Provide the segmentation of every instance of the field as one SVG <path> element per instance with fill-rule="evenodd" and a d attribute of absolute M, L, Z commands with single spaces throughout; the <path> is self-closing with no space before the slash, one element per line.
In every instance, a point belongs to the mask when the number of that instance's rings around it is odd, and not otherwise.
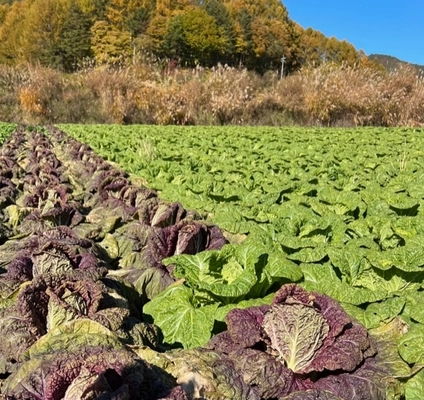
<path fill-rule="evenodd" d="M 17 125 L 5 123 L 0 123 L 0 144 L 15 130 L 16 126 Z"/>
<path fill-rule="evenodd" d="M 180 375 L 184 356 L 199 369 L 215 367 L 210 373 L 219 381 L 224 363 L 218 368 L 211 350 L 228 357 L 244 380 L 231 396 L 226 391 L 232 385 L 227 380 L 219 387 L 209 382 L 208 398 L 267 398 L 298 399 L 295 392 L 334 399 L 419 399 L 424 385 L 423 355 L 424 319 L 422 292 L 424 285 L 424 187 L 424 138 L 420 129 L 333 129 L 221 127 L 186 127 L 62 125 L 58 128 L 89 146 L 114 166 L 107 178 L 98 171 L 110 171 L 83 147 L 73 160 L 78 145 L 53 128 L 38 129 L 35 148 L 43 147 L 44 133 L 61 166 L 66 196 L 50 186 L 40 193 L 31 185 L 18 190 L 31 195 L 23 204 L 18 194 L 5 209 L 2 225 L 13 231 L 0 250 L 17 237 L 27 239 L 34 226 L 54 229 L 67 224 L 76 236 L 92 241 L 97 250 L 89 253 L 110 270 L 106 278 L 124 283 L 136 291 L 136 301 L 121 289 L 116 294 L 135 318 L 131 303 L 142 301 L 142 321 L 155 323 L 163 336 L 160 345 L 147 334 L 137 341 L 132 330 L 124 332 L 123 325 L 113 329 L 102 322 L 111 316 L 98 310 L 91 319 L 104 325 L 96 328 L 112 342 L 132 343 L 132 352 L 160 367 L 171 361 L 176 367 L 171 373 L 183 389 L 188 387 L 187 376 Z M 6 381 L 6 394 L 22 390 L 17 382 L 27 370 L 45 355 L 42 345 L 64 331 L 57 321 L 22 355 L 26 363 Z M 270 315 L 298 328 L 298 332 L 284 332 L 291 339 L 281 344 L 275 337 L 282 337 Z M 269 377 L 252 378 L 256 373 L 247 367 L 255 354 L 257 364 L 266 363 Z M 264 324 L 260 334 L 251 326 L 237 332 L 240 321 L 254 320 Z M 311 332 L 299 322 L 304 317 L 323 327 L 320 332 Z M 58 319 L 68 325 L 79 320 L 68 313 Z M 35 173 L 20 155 L 16 157 L 21 169 Z M 268 385 L 278 379 L 280 392 L 269 393 Z M 166 399 L 180 399 L 175 385 Z M 9 135 L 13 127 L 0 126 L 0 134 Z M 274 360 L 282 358 L 290 369 L 280 367 Z M 249 345 L 239 335 L 257 337 Z M 153 271 L 153 266 L 160 266 L 167 277 Z M 3 307 L 3 314 L 9 313 L 10 298 Z M 85 168 L 97 165 L 91 177 Z M 157 263 L 146 265 L 146 254 Z M 133 237 L 144 238 L 144 248 Z M 172 348 L 184 348 L 180 352 L 168 353 Z M 38 210 L 37 219 L 26 217 Z M 153 354 L 158 347 L 168 352 Z M 193 394 L 207 389 L 195 389 Z M 172 251 L 167 250 L 176 241 Z"/>

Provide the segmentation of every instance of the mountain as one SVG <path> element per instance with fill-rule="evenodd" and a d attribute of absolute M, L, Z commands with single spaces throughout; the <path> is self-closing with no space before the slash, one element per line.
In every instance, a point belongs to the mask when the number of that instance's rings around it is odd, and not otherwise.
<path fill-rule="evenodd" d="M 403 66 L 411 66 L 417 69 L 420 74 L 424 74 L 424 67 L 423 65 L 413 64 L 399 59 L 395 57 L 388 55 L 376 54 L 372 54 L 367 57 L 371 60 L 377 61 L 381 63 L 386 69 L 386 70 L 390 72 Z"/>

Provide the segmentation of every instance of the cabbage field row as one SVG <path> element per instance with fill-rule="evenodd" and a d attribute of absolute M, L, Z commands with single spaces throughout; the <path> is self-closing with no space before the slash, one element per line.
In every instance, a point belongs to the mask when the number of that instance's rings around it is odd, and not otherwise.
<path fill-rule="evenodd" d="M 0 365 L 1 399 L 241 399 L 317 400 L 421 399 L 424 382 L 424 312 L 422 293 L 424 278 L 424 245 L 422 135 L 420 131 L 372 129 L 353 130 L 244 128 L 75 126 L 36 128 L 0 125 L 0 193 L 0 335 Z"/>
<path fill-rule="evenodd" d="M 245 241 L 240 246 L 253 259 L 262 260 L 267 282 L 258 293 L 258 297 L 265 298 L 283 281 L 299 283 L 303 288 L 324 293 L 339 301 L 347 313 L 362 323 L 374 334 L 389 340 L 393 344 L 387 354 L 397 379 L 390 398 L 420 399 L 424 382 L 424 299 L 422 294 L 424 277 L 424 185 L 424 138 L 422 130 L 404 129 L 329 129 L 233 127 L 163 127 L 63 126 L 64 131 L 89 144 L 102 156 L 116 163 L 168 200 L 179 200 L 185 207 L 196 209 L 205 218 L 222 228 L 232 243 Z M 189 276 L 184 283 L 200 297 L 215 279 L 214 261 L 205 253 L 196 257 L 178 256 L 170 260 Z M 230 268 L 233 259 L 222 250 L 217 257 Z M 242 303 L 251 301 L 246 294 L 237 292 L 237 299 Z M 171 301 L 174 292 L 170 291 L 160 296 Z M 277 284 L 273 282 L 275 276 L 280 277 Z M 222 303 L 232 303 L 221 297 Z"/>
<path fill-rule="evenodd" d="M 5 123 L 0 123 L 0 144 L 15 130 L 16 126 L 17 125 Z"/>

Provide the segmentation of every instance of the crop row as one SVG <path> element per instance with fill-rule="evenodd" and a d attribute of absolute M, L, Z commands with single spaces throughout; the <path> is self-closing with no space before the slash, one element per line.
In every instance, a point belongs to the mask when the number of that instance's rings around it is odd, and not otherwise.
<path fill-rule="evenodd" d="M 153 190 L 132 184 L 125 172 L 104 161 L 86 145 L 71 139 L 55 128 L 33 129 L 18 128 L 3 144 L 0 153 L 0 249 L 2 273 L 0 277 L 1 298 L 0 333 L 4 339 L 0 344 L 2 384 L 2 396 L 6 399 L 182 399 L 238 399 L 242 400 L 323 398 L 330 399 L 384 399 L 390 388 L 391 360 L 385 360 L 392 343 L 371 335 L 363 325 L 349 316 L 337 301 L 323 294 L 309 292 L 293 282 L 302 280 L 303 272 L 296 263 L 287 259 L 277 245 L 265 240 L 262 246 L 247 238 L 241 245 L 229 244 L 220 228 L 203 221 L 195 211 L 188 211 L 180 203 L 161 200 Z"/>
<path fill-rule="evenodd" d="M 183 253 L 193 254 L 201 250 L 220 248 L 226 241 L 219 229 L 201 222 L 195 213 L 187 212 L 180 204 L 161 201 L 152 190 L 132 185 L 124 172 L 111 166 L 84 145 L 68 138 L 61 131 L 51 130 L 48 137 L 40 130 L 31 131 L 19 128 L 5 141 L 0 152 L 0 275 L 1 300 L 0 332 L 3 339 L 0 345 L 0 371 L 4 379 L 2 391 L 6 399 L 80 399 L 108 392 L 111 397 L 152 398 L 165 397 L 176 383 L 166 384 L 138 357 L 126 347 L 137 344 L 156 347 L 160 342 L 157 328 L 142 321 L 142 304 L 174 281 L 172 272 L 162 264 L 162 259 L 171 255 Z M 80 381 L 88 379 L 89 383 L 81 387 Z"/>
<path fill-rule="evenodd" d="M 245 159 L 236 143 L 224 146 L 228 158 L 219 157 L 220 136 L 214 138 L 217 146 L 211 151 L 200 139 L 187 158 L 192 168 L 201 170 L 209 162 L 207 156 L 222 163 L 209 171 L 214 180 L 179 179 L 181 188 L 189 184 L 195 192 L 227 207 L 228 219 L 239 206 L 241 220 L 227 224 L 225 232 L 178 202 L 162 200 L 154 189 L 134 184 L 126 172 L 106 162 L 88 147 L 55 128 L 29 129 L 17 128 L 0 149 L 0 334 L 7 339 L 0 343 L 2 394 L 6 399 L 213 399 L 306 399 L 355 400 L 400 398 L 414 399 L 424 378 L 419 342 L 424 324 L 420 302 L 422 288 L 420 188 L 415 186 L 419 162 L 413 159 L 390 178 L 384 162 L 366 160 L 366 167 L 382 176 L 375 186 L 357 171 L 357 180 L 351 181 L 349 159 L 333 153 L 327 166 L 319 154 L 310 159 L 303 149 L 288 146 L 276 139 L 267 146 L 257 141 L 247 152 L 261 156 L 242 172 L 235 165 Z M 186 159 L 179 148 L 173 146 L 156 172 L 168 176 L 174 162 L 185 165 Z M 227 178 L 244 191 L 230 196 L 226 190 Z M 154 171 L 153 148 L 143 144 Z M 122 159 L 130 153 L 122 147 L 126 137 L 120 137 Z M 265 200 L 254 210 L 249 210 L 262 195 Z M 314 143 L 308 138 L 302 142 L 313 149 Z M 175 139 L 163 137 L 168 146 Z"/>
<path fill-rule="evenodd" d="M 215 316 L 215 324 L 225 320 L 225 312 L 237 306 L 269 304 L 271 295 L 284 282 L 296 282 L 305 289 L 318 291 L 338 300 L 349 314 L 361 322 L 376 335 L 388 336 L 392 343 L 388 357 L 398 372 L 400 391 L 409 399 L 417 398 L 413 389 L 424 385 L 423 361 L 421 339 L 424 335 L 424 320 L 422 297 L 424 285 L 424 207 L 422 147 L 424 143 L 422 131 L 409 129 L 342 129 L 174 127 L 147 127 L 63 126 L 65 130 L 81 140 L 90 143 L 99 154 L 117 163 L 167 199 L 178 199 L 186 207 L 194 207 L 211 221 L 232 234 L 226 236 L 243 244 L 231 248 L 227 246 L 212 257 L 203 252 L 194 257 L 177 255 L 164 261 L 174 265 L 174 273 L 185 279 L 185 285 L 195 294 L 191 304 L 196 310 L 219 303 Z M 160 302 L 179 305 L 179 310 L 186 310 L 178 300 L 181 293 L 168 288 L 145 307 L 164 332 L 165 340 L 191 343 L 190 339 L 167 327 L 167 321 L 181 321 L 178 310 L 169 307 L 169 312 L 159 310 Z M 246 272 L 249 262 L 262 266 L 255 279 Z M 217 285 L 225 279 L 227 283 L 226 292 Z M 205 321 L 203 316 L 196 321 Z"/>

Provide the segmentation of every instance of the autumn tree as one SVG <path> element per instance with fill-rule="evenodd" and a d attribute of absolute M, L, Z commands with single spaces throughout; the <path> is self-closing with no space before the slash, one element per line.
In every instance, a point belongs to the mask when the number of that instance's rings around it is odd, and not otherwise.
<path fill-rule="evenodd" d="M 123 62 L 129 58 L 132 54 L 131 47 L 131 37 L 129 32 L 119 30 L 118 28 L 110 24 L 106 21 L 96 21 L 91 29 L 92 37 L 92 49 L 97 63 L 102 64 L 115 64 Z"/>
<path fill-rule="evenodd" d="M 169 49 L 169 45 L 174 41 L 181 46 L 181 42 L 182 38 L 179 32 L 181 23 L 182 21 L 177 18 L 171 23 L 172 20 L 180 14 L 189 10 L 193 5 L 190 0 L 155 0 L 155 6 L 151 13 L 149 23 L 141 42 L 145 51 L 154 55 L 160 58 L 172 58 L 174 54 L 166 54 L 165 49 Z M 175 50 L 172 52 L 180 52 Z"/>
<path fill-rule="evenodd" d="M 326 61 L 332 62 L 338 64 L 344 63 L 346 64 L 353 65 L 359 62 L 359 54 L 357 50 L 349 43 L 345 40 L 339 40 L 333 37 L 326 39 L 325 52 Z"/>
<path fill-rule="evenodd" d="M 318 66 L 323 63 L 327 63 L 357 65 L 364 56 L 364 54 L 356 50 L 354 46 L 345 40 L 339 40 L 334 37 L 329 38 L 320 32 L 308 27 L 306 30 L 297 25 L 300 40 L 299 53 L 299 57 L 301 64 L 305 65 Z"/>
<path fill-rule="evenodd" d="M 97 62 L 112 64 L 133 61 L 145 56 L 166 63 L 170 59 L 179 60 L 182 65 L 199 65 L 210 66 L 219 63 L 245 67 L 261 72 L 280 69 L 281 59 L 285 55 L 285 71 L 292 71 L 303 65 L 319 65 L 324 62 L 366 65 L 371 63 L 348 42 L 326 37 L 321 33 L 310 28 L 304 29 L 290 19 L 287 9 L 280 0 L 31 0 L 9 1 L 0 0 L 0 63 L 16 64 L 20 62 L 37 62 L 72 72 L 84 58 L 94 57 Z"/>
<path fill-rule="evenodd" d="M 325 61 L 326 55 L 326 43 L 327 39 L 321 32 L 308 28 L 305 30 L 297 24 L 297 28 L 299 35 L 299 52 L 298 52 L 300 64 L 305 65 L 318 66 Z"/>
<path fill-rule="evenodd" d="M 22 45 L 23 39 L 23 34 L 22 34 L 25 23 L 25 17 L 29 10 L 29 2 L 24 0 L 23 1 L 15 2 L 10 6 L 2 6 L 2 14 L 3 12 L 2 21 L 0 28 L 0 63 L 9 64 L 16 64 L 25 60 L 25 56 Z"/>
<path fill-rule="evenodd" d="M 0 4 L 0 27 L 4 22 L 5 20 L 10 7 L 7 5 Z"/>
<path fill-rule="evenodd" d="M 106 7 L 106 11 L 102 20 L 97 20 L 93 26 L 92 31 L 92 47 L 96 60 L 101 63 L 114 63 L 127 60 L 133 55 L 135 48 L 135 40 L 137 36 L 144 33 L 147 29 L 151 13 L 154 7 L 154 2 L 151 0 L 132 0 L 128 1 L 120 0 L 111 0 Z"/>
<path fill-rule="evenodd" d="M 286 65 L 290 70 L 296 65 L 297 38 L 297 34 L 294 23 L 290 19 L 287 11 L 283 4 L 278 0 L 223 0 L 223 3 L 232 19 L 236 38 L 235 41 L 235 53 L 240 63 L 258 71 L 264 71 L 270 68 L 275 68 L 280 65 L 282 56 L 286 56 Z"/>
<path fill-rule="evenodd" d="M 215 18 L 209 15 L 206 10 L 199 7 L 193 7 L 182 15 L 184 34 L 186 38 L 188 47 L 188 52 L 185 57 L 188 62 L 193 65 L 198 64 L 209 66 L 213 64 L 213 61 L 217 59 L 217 55 L 221 55 L 225 52 L 226 42 L 226 38 L 222 35 L 223 31 L 218 28 Z"/>
<path fill-rule="evenodd" d="M 22 50 L 26 60 L 31 62 L 38 61 L 45 65 L 56 67 L 60 66 L 60 59 L 59 42 L 61 33 L 66 20 L 68 17 L 68 13 L 70 6 L 69 0 L 32 0 L 30 4 L 29 8 L 25 16 L 25 20 L 22 32 Z"/>

